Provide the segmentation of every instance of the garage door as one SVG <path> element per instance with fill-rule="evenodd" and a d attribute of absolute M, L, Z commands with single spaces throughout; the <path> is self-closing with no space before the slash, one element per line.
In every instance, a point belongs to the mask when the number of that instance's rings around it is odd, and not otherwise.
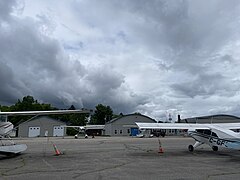
<path fill-rule="evenodd" d="M 60 126 L 54 126 L 53 132 L 53 136 L 64 136 L 64 128 Z"/>
<path fill-rule="evenodd" d="M 35 137 L 40 136 L 40 127 L 29 127 L 28 136 L 29 137 Z"/>

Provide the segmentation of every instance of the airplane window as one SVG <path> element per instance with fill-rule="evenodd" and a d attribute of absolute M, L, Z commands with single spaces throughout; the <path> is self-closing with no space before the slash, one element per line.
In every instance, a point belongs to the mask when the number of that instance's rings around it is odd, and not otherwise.
<path fill-rule="evenodd" d="M 1 122 L 6 122 L 7 121 L 7 117 L 6 116 L 2 116 L 1 114 L 0 119 Z"/>
<path fill-rule="evenodd" d="M 196 131 L 200 133 L 204 133 L 204 130 L 202 129 L 197 129 Z"/>
<path fill-rule="evenodd" d="M 234 132 L 239 133 L 240 131 L 240 129 L 229 129 L 232 130 Z"/>
<path fill-rule="evenodd" d="M 209 130 L 204 130 L 204 134 L 211 135 L 211 131 Z"/>
<path fill-rule="evenodd" d="M 218 137 L 216 133 L 212 132 L 212 136 L 214 137 Z"/>

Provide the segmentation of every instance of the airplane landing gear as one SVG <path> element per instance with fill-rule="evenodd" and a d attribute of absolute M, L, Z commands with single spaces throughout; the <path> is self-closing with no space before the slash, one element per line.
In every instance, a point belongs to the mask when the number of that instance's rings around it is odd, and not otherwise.
<path fill-rule="evenodd" d="M 192 152 L 193 152 L 194 148 L 193 145 L 189 145 L 188 148 L 189 151 Z"/>
<path fill-rule="evenodd" d="M 194 151 L 194 148 L 196 148 L 202 145 L 204 143 L 196 141 L 194 145 L 189 145 L 188 148 L 189 151 L 192 152 Z"/>
<path fill-rule="evenodd" d="M 212 150 L 214 151 L 218 151 L 218 147 L 216 146 L 212 146 Z"/>

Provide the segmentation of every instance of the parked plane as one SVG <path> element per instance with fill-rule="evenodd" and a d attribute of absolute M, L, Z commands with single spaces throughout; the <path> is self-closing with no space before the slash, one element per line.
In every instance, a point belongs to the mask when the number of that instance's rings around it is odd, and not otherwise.
<path fill-rule="evenodd" d="M 9 135 L 12 131 L 13 131 L 14 127 L 12 123 L 8 121 L 8 116 L 28 115 L 41 115 L 60 114 L 80 113 L 90 113 L 91 111 L 83 109 L 81 110 L 62 110 L 42 111 L 31 111 L 11 112 L 0 112 L 0 139 L 1 143 L 0 148 L 0 154 L 18 154 L 26 150 L 27 148 L 26 144 L 15 144 L 11 139 Z M 11 143 L 9 144 L 5 144 L 1 141 L 3 140 L 7 140 Z"/>
<path fill-rule="evenodd" d="M 240 133 L 236 132 L 234 132 L 240 130 L 240 123 L 229 123 L 207 124 L 199 124 L 179 123 L 136 123 L 140 130 L 141 129 L 175 129 L 188 130 L 188 135 L 190 136 L 196 141 L 194 145 L 190 145 L 189 144 L 188 149 L 191 153 L 196 148 L 202 145 L 202 144 L 206 144 L 210 146 L 213 150 L 214 151 L 218 151 L 218 147 L 222 147 L 227 148 L 240 150 Z"/>
<path fill-rule="evenodd" d="M 76 135 L 74 137 L 77 139 L 78 138 L 80 134 L 85 134 L 85 138 L 88 138 L 88 136 L 86 132 L 88 130 L 95 129 L 95 130 L 99 129 L 100 130 L 104 129 L 104 126 L 106 125 L 86 125 L 84 126 L 63 126 L 61 127 L 68 128 L 73 128 L 77 131 L 78 131 Z M 94 138 L 94 133 L 93 136 Z"/>

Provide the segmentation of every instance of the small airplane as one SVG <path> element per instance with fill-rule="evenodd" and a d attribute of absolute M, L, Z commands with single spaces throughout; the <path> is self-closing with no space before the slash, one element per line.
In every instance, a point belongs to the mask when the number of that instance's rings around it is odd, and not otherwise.
<path fill-rule="evenodd" d="M 76 140 L 78 138 L 80 134 L 84 133 L 85 134 L 85 138 L 88 138 L 88 136 L 86 132 L 87 130 L 94 129 L 104 129 L 104 126 L 106 125 L 87 125 L 83 126 L 61 126 L 64 128 L 73 128 L 77 131 L 79 132 L 74 136 Z M 94 135 L 93 136 L 94 138 Z"/>
<path fill-rule="evenodd" d="M 10 133 L 13 131 L 14 127 L 12 123 L 8 121 L 8 116 L 28 115 L 37 115 L 35 116 L 41 115 L 60 114 L 82 113 L 91 113 L 91 111 L 90 110 L 82 109 L 80 110 L 61 110 L 41 111 L 30 111 L 10 112 L 1 112 L 0 110 L 0 139 L 1 143 L 0 148 L 0 154 L 8 155 L 17 154 L 18 154 L 26 150 L 27 149 L 27 145 L 25 144 L 15 144 L 11 138 L 10 137 Z M 11 143 L 5 144 L 2 142 L 3 140 L 7 140 Z"/>
<path fill-rule="evenodd" d="M 189 144 L 188 149 L 191 153 L 196 148 L 204 144 L 205 144 L 209 145 L 212 149 L 214 151 L 218 151 L 218 148 L 221 147 L 240 150 L 240 133 L 239 133 L 235 131 L 239 131 L 240 127 L 240 123 L 225 123 L 205 124 L 201 124 L 179 123 L 140 123 L 136 122 L 136 123 L 140 130 L 145 129 L 173 129 L 188 130 L 188 135 L 194 139 L 196 141 L 194 145 L 190 145 Z"/>

